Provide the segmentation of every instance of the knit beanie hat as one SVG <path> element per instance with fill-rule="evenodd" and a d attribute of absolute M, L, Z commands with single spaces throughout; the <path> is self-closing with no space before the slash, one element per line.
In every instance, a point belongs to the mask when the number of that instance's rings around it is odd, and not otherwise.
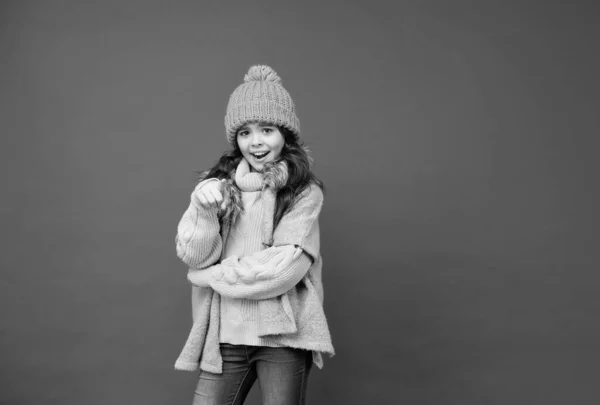
<path fill-rule="evenodd" d="M 237 87 L 230 96 L 225 117 L 225 123 L 227 138 L 232 146 L 236 144 L 236 131 L 245 124 L 251 122 L 266 122 L 289 129 L 298 139 L 300 131 L 299 121 L 296 115 L 295 107 L 290 95 L 282 85 L 280 78 L 273 69 L 265 65 L 255 65 L 250 68 L 244 79 L 244 83 Z"/>

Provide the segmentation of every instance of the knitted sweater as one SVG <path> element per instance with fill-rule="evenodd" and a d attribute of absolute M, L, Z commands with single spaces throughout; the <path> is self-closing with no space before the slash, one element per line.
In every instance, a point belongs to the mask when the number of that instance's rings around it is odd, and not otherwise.
<path fill-rule="evenodd" d="M 235 183 L 241 191 L 243 210 L 231 226 L 228 239 L 224 247 L 224 257 L 246 257 L 264 249 L 262 242 L 264 238 L 262 223 L 265 210 L 264 200 L 260 198 L 260 192 L 262 188 L 263 176 L 259 173 L 236 170 Z M 221 293 L 220 322 L 220 342 L 241 345 L 280 347 L 281 345 L 268 337 L 259 337 L 258 330 L 260 313 L 257 300 L 245 298 L 235 298 Z M 305 254 L 300 254 L 291 262 L 289 271 L 305 274 L 311 265 L 311 259 Z M 203 281 L 198 272 L 190 273 L 190 281 L 196 285 L 210 285 L 209 280 Z"/>
<path fill-rule="evenodd" d="M 222 361 L 219 350 L 221 315 L 221 298 L 255 300 L 256 308 L 253 330 L 257 337 L 278 345 L 312 350 L 315 364 L 322 368 L 322 353 L 335 354 L 322 306 L 323 292 L 321 277 L 322 260 L 319 251 L 319 236 L 318 217 L 323 199 L 321 189 L 312 185 L 297 199 L 292 209 L 285 214 L 275 230 L 272 224 L 277 186 L 286 183 L 287 167 L 283 162 L 276 167 L 266 170 L 262 179 L 262 187 L 258 199 L 264 207 L 261 232 L 263 249 L 227 257 L 230 230 L 236 219 L 235 213 L 222 214 L 216 209 L 202 209 L 193 192 L 191 204 L 178 225 L 177 246 L 178 256 L 190 267 L 188 278 L 192 284 L 192 306 L 194 322 L 188 339 L 175 365 L 176 369 L 194 371 L 200 366 L 204 371 L 222 373 Z M 249 171 L 247 162 L 242 160 L 236 171 L 230 175 L 228 195 L 243 195 L 231 180 Z"/>

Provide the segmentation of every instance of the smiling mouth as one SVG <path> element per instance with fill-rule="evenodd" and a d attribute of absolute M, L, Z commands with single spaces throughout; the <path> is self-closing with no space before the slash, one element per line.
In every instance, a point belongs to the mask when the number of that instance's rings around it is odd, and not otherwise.
<path fill-rule="evenodd" d="M 259 160 L 267 156 L 269 152 L 262 152 L 260 153 L 251 153 L 251 154 L 255 159 Z"/>

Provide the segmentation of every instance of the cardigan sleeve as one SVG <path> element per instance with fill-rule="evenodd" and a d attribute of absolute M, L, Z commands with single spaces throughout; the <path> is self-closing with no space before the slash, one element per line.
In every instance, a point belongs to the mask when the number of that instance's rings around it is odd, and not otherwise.
<path fill-rule="evenodd" d="M 220 232 L 220 227 L 217 207 L 207 209 L 202 206 L 197 198 L 196 191 L 208 182 L 217 179 L 209 179 L 199 183 L 195 188 L 191 196 L 190 204 L 180 221 L 177 228 L 176 243 L 176 249 L 178 257 L 191 268 L 204 268 L 214 264 L 220 259 L 222 248 L 222 242 Z"/>
<path fill-rule="evenodd" d="M 299 199 L 288 213 L 283 216 L 273 235 L 273 246 L 248 256 L 240 257 L 232 256 L 225 259 L 220 263 L 203 270 L 190 269 L 188 273 L 188 279 L 192 284 L 200 286 L 209 286 L 222 295 L 234 298 L 261 299 L 268 299 L 282 294 L 294 287 L 305 275 L 319 254 L 319 237 L 318 218 L 323 202 L 323 196 L 320 188 L 313 186 L 308 193 Z"/>

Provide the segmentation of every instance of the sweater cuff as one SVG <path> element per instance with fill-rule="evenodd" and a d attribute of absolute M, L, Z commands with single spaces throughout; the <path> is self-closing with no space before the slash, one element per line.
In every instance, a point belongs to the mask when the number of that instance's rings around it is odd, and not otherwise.
<path fill-rule="evenodd" d="M 188 281 L 192 284 L 199 287 L 206 287 L 210 286 L 210 281 L 214 279 L 213 273 L 215 268 L 219 265 L 215 265 L 205 269 L 196 269 L 190 268 L 187 275 Z"/>

